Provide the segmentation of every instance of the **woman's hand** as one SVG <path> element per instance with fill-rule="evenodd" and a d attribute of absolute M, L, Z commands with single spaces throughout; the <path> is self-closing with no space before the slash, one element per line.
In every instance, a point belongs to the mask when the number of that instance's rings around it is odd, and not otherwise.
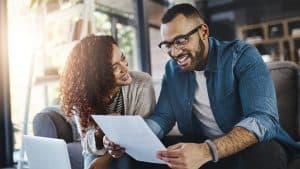
<path fill-rule="evenodd" d="M 125 149 L 123 148 L 111 141 L 105 136 L 103 138 L 103 144 L 105 148 L 108 152 L 113 158 L 119 158 L 125 153 Z"/>
<path fill-rule="evenodd" d="M 113 112 L 106 114 L 109 115 L 117 116 L 122 115 L 120 113 L 116 112 Z"/>
<path fill-rule="evenodd" d="M 116 144 L 110 140 L 104 135 L 103 138 L 103 145 L 104 147 L 113 158 L 119 158 L 124 154 L 125 150 L 125 149 Z M 109 113 L 108 115 L 112 115 L 116 116 L 121 115 L 120 113 L 116 112 L 111 112 L 113 113 Z"/>
<path fill-rule="evenodd" d="M 110 162 L 112 158 L 111 157 L 108 153 L 106 153 L 103 155 L 98 157 L 94 160 L 93 160 L 88 168 L 89 169 L 108 169 L 109 167 Z"/>
<path fill-rule="evenodd" d="M 103 138 L 105 135 L 101 129 L 101 127 L 100 129 L 97 125 L 95 128 L 95 138 L 97 141 L 96 140 L 96 145 L 97 149 L 102 149 L 104 147 L 104 143 Z M 116 116 L 120 115 L 120 113 L 116 112 L 110 112 L 112 113 L 108 113 L 107 115 L 111 115 Z"/>

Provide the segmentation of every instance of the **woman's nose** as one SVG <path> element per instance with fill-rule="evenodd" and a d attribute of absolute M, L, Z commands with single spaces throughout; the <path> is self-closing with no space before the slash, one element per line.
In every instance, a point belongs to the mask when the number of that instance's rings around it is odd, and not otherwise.
<path fill-rule="evenodd" d="M 128 63 L 126 60 L 125 62 L 121 62 L 120 66 L 121 64 L 121 72 L 124 72 L 128 70 Z"/>

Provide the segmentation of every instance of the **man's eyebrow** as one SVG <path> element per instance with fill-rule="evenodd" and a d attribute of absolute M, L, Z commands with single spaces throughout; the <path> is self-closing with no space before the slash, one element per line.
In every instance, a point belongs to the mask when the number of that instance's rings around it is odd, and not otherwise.
<path fill-rule="evenodd" d="M 180 34 L 182 35 L 178 35 L 174 37 L 171 41 L 162 41 L 161 44 L 166 43 L 170 43 L 179 38 L 184 38 L 186 36 L 184 35 Z"/>
<path fill-rule="evenodd" d="M 180 34 L 182 35 L 177 35 L 177 36 L 173 38 L 173 41 L 179 38 L 183 38 L 187 35 L 184 35 Z"/>

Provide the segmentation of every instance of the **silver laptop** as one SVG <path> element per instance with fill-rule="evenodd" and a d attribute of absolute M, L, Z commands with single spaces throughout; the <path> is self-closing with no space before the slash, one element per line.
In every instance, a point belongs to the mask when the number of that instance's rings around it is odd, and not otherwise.
<path fill-rule="evenodd" d="M 64 140 L 52 138 L 42 137 L 24 135 L 23 138 L 23 142 L 29 165 L 29 169 L 71 169 L 71 168 L 67 146 Z"/>

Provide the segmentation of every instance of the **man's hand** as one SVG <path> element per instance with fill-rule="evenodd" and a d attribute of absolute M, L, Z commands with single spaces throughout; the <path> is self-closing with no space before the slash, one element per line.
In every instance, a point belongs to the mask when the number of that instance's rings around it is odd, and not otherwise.
<path fill-rule="evenodd" d="M 167 150 L 162 151 L 158 151 L 157 156 L 160 159 L 166 162 L 170 168 L 175 169 L 197 169 L 207 162 L 211 160 L 212 160 L 212 158 L 208 145 L 205 143 L 200 144 L 192 143 L 179 143 L 168 147 Z"/>
<path fill-rule="evenodd" d="M 108 150 L 108 153 L 114 158 L 119 158 L 125 153 L 125 149 L 116 144 L 111 141 L 105 136 L 103 138 L 103 144 L 106 150 Z"/>

